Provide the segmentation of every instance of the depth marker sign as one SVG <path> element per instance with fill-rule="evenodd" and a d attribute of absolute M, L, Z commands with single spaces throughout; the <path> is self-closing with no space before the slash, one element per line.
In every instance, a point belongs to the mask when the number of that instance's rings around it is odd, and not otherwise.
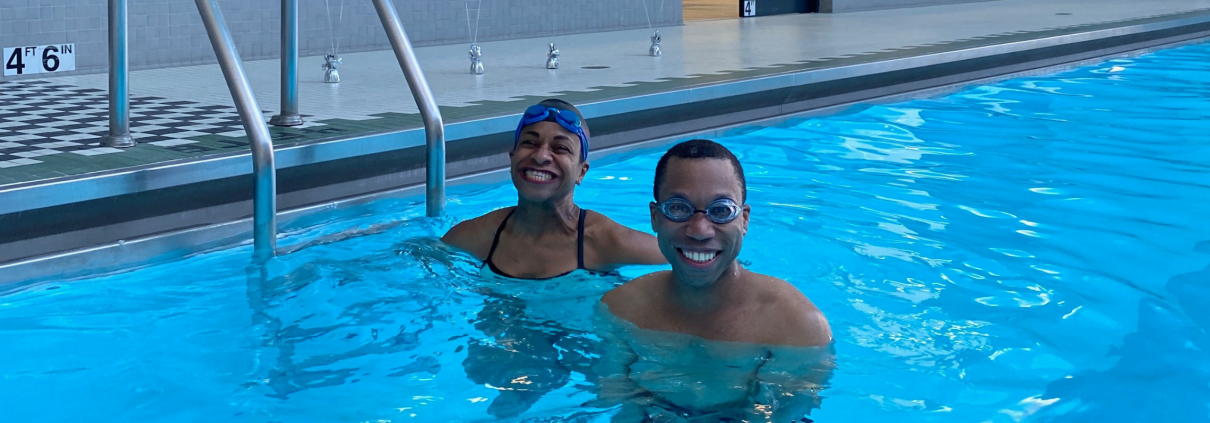
<path fill-rule="evenodd" d="M 75 44 L 62 44 L 57 45 L 17 47 L 4 48 L 3 53 L 0 57 L 4 76 L 12 76 L 30 74 L 59 72 L 76 70 Z"/>

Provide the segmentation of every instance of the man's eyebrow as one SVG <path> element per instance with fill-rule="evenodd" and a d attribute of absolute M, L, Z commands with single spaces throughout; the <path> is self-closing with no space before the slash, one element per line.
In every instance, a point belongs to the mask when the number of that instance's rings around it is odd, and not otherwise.
<path fill-rule="evenodd" d="M 738 202 L 737 197 L 733 197 L 731 193 L 723 192 L 717 192 L 719 193 L 712 194 L 712 198 L 711 202 L 716 201 L 722 199 L 726 199 Z M 668 194 L 668 198 L 680 198 L 688 200 L 688 196 L 683 192 L 673 190 L 669 190 L 665 192 Z"/>
<path fill-rule="evenodd" d="M 537 131 L 533 130 L 527 130 L 522 133 L 522 135 L 530 135 L 540 137 L 540 135 Z"/>

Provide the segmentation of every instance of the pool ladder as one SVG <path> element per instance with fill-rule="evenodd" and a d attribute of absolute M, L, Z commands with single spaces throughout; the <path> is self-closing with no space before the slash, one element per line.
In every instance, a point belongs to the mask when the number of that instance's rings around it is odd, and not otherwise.
<path fill-rule="evenodd" d="M 272 140 L 258 104 L 255 98 L 235 45 L 216 0 L 195 0 L 198 9 L 245 130 L 250 140 L 254 182 L 254 260 L 259 262 L 276 255 L 276 178 Z M 445 158 L 444 129 L 441 115 L 391 0 L 372 0 L 422 116 L 426 135 L 426 216 L 437 217 L 444 214 L 445 198 Z M 298 60 L 296 56 L 283 54 L 283 60 Z M 287 10 L 283 6 L 283 20 Z M 282 34 L 294 37 L 298 34 Z"/>

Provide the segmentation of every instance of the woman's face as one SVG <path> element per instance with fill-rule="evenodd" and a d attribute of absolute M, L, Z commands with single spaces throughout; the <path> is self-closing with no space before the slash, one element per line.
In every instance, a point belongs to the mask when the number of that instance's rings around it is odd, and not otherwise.
<path fill-rule="evenodd" d="M 555 122 L 541 121 L 523 128 L 516 146 L 510 153 L 512 180 L 520 196 L 528 201 L 543 202 L 557 200 L 571 195 L 575 187 L 584 177 L 589 167 L 588 163 L 580 161 L 581 149 L 580 140 L 576 134 L 567 130 Z"/>

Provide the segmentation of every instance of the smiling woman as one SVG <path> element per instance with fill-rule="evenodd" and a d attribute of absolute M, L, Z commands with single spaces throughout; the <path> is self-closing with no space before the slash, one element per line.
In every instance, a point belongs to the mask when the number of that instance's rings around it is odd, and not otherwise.
<path fill-rule="evenodd" d="M 567 275 L 579 271 L 608 272 L 629 264 L 664 264 L 653 236 L 624 227 L 603 215 L 580 208 L 574 202 L 574 190 L 583 180 L 590 167 L 587 159 L 590 129 L 578 109 L 563 100 L 549 99 L 526 109 L 515 132 L 515 143 L 510 155 L 510 175 L 518 194 L 518 206 L 498 210 L 456 225 L 441 240 L 466 251 L 483 261 L 483 275 L 519 279 L 547 279 Z"/>
<path fill-rule="evenodd" d="M 582 209 L 574 203 L 574 192 L 588 171 L 589 129 L 579 110 L 562 100 L 547 100 L 526 109 L 515 131 L 515 143 L 510 155 L 510 174 L 518 196 L 517 206 L 500 209 L 455 225 L 441 240 L 466 251 L 483 261 L 480 272 L 484 279 L 503 283 L 485 293 L 497 300 L 480 314 L 484 325 L 478 326 L 489 338 L 470 343 L 464 365 L 468 377 L 476 383 L 497 387 L 501 392 L 487 409 L 488 413 L 501 418 L 512 417 L 526 411 L 545 394 L 566 384 L 573 370 L 590 376 L 594 360 L 570 352 L 583 349 L 580 332 L 567 326 L 570 322 L 555 319 L 546 323 L 546 329 L 558 326 L 557 336 L 508 319 L 535 313 L 534 306 L 495 291 L 521 287 L 547 289 L 588 288 L 594 279 L 613 280 L 589 275 L 609 272 L 628 264 L 661 264 L 665 262 L 652 235 L 629 229 L 601 214 Z M 553 347 L 562 344 L 564 353 Z"/>

